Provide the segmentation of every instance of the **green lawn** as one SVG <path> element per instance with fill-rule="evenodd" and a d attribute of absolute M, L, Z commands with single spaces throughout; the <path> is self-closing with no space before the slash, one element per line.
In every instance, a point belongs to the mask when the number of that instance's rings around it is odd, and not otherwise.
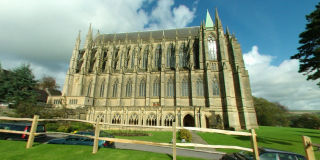
<path fill-rule="evenodd" d="M 299 128 L 277 127 L 272 127 L 262 126 L 258 129 L 256 129 L 258 139 L 258 146 L 261 147 L 271 148 L 299 153 L 305 155 L 303 147 L 302 139 L 301 135 L 309 136 L 313 143 L 320 144 L 320 130 L 305 129 Z M 250 147 L 251 145 L 249 137 L 239 136 L 232 136 L 220 134 L 206 133 L 202 133 L 198 132 L 198 136 L 199 135 L 208 143 L 214 145 L 233 145 L 246 147 Z M 315 152 L 317 158 L 320 159 L 320 151 Z M 229 152 L 233 152 L 236 150 L 220 150 L 223 151 Z"/>
<path fill-rule="evenodd" d="M 26 142 L 18 141 L 8 141 L 0 140 L 0 159 L 3 160 L 64 160 L 94 160 L 103 159 L 126 160 L 142 160 L 146 159 L 151 160 L 168 160 L 172 159 L 170 155 L 139 151 L 115 149 L 101 148 L 96 154 L 92 154 L 92 146 L 68 145 L 41 144 L 36 144 L 30 149 L 25 149 Z M 196 160 L 196 158 L 190 158 L 177 156 L 177 159 L 184 160 Z"/>

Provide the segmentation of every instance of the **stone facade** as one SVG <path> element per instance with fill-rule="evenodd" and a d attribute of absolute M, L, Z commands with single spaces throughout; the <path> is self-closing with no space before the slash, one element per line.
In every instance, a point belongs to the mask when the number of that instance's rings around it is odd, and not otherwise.
<path fill-rule="evenodd" d="M 87 35 L 84 47 L 80 49 L 80 32 L 76 41 L 63 89 L 62 96 L 49 96 L 48 103 L 58 106 L 63 104 L 68 108 L 88 108 L 86 120 L 96 120 L 97 118 L 103 122 L 117 124 L 164 126 L 172 126 L 172 122 L 176 120 L 178 126 L 193 126 L 207 128 L 221 128 L 248 129 L 257 127 L 257 122 L 251 92 L 248 73 L 245 68 L 240 47 L 235 36 L 230 34 L 228 28 L 225 34 L 218 14 L 215 14 L 215 24 L 212 20 L 208 11 L 206 23 L 199 26 L 176 29 L 128 33 L 104 34 L 99 33 L 93 38 L 91 25 Z"/>

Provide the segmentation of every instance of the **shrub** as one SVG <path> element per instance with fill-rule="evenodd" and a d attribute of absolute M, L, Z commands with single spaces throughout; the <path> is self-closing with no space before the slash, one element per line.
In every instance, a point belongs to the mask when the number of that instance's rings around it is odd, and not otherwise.
<path fill-rule="evenodd" d="M 144 131 L 134 130 L 113 130 L 109 132 L 116 136 L 150 136 L 150 134 Z"/>
<path fill-rule="evenodd" d="M 59 126 L 59 124 L 57 123 L 48 123 L 44 126 L 46 126 L 46 130 L 49 131 L 57 131 Z"/>
<path fill-rule="evenodd" d="M 288 126 L 289 124 L 288 111 L 285 106 L 282 105 L 278 103 L 270 102 L 267 100 L 266 99 L 253 97 L 254 105 L 257 117 L 257 120 L 259 125 L 268 126 Z"/>
<path fill-rule="evenodd" d="M 180 140 L 184 139 L 188 142 L 191 142 L 192 138 L 192 136 L 189 130 L 185 129 L 180 129 L 178 132 L 178 137 Z"/>
<path fill-rule="evenodd" d="M 298 116 L 292 117 L 291 121 L 291 125 L 289 126 L 293 127 L 302 128 L 317 129 L 320 129 L 320 119 L 317 115 L 313 114 L 303 114 Z"/>
<path fill-rule="evenodd" d="M 69 126 L 62 125 L 58 127 L 57 130 L 59 132 L 65 132 L 67 133 L 71 132 L 70 127 L 71 126 Z"/>
<path fill-rule="evenodd" d="M 46 124 L 46 128 L 49 132 L 50 131 L 64 132 L 69 133 L 75 131 L 84 131 L 93 130 L 93 126 L 92 124 L 77 122 L 58 122 L 56 123 L 48 123 Z"/>

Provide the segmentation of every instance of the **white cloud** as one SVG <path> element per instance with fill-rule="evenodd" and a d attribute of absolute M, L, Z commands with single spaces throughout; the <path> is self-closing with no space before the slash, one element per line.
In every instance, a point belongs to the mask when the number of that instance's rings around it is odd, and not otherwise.
<path fill-rule="evenodd" d="M 35 75 L 39 78 L 44 74 L 56 77 L 59 85 L 64 83 L 64 74 L 67 70 L 72 51 L 78 31 L 81 30 L 82 40 L 82 45 L 85 41 L 84 38 L 87 32 L 89 25 L 91 22 L 95 33 L 99 29 L 101 33 L 140 31 L 144 30 L 147 25 L 154 29 L 176 27 L 184 27 L 193 20 L 195 12 L 195 5 L 192 10 L 183 5 L 174 6 L 174 0 L 163 0 L 159 1 L 147 0 L 110 0 L 106 1 L 102 0 L 93 1 L 85 0 L 56 0 L 52 1 L 48 0 L 0 0 L 0 24 L 1 28 L 0 33 L 0 62 L 3 68 L 12 68 L 24 63 L 30 64 L 34 69 Z M 155 4 L 154 7 L 149 5 Z"/>
<path fill-rule="evenodd" d="M 184 5 L 181 5 L 177 7 L 172 8 L 174 4 L 174 1 L 170 0 L 160 0 L 162 1 L 158 1 L 156 8 L 154 8 L 151 14 L 151 19 L 152 23 L 150 25 L 150 29 L 162 29 L 177 28 L 184 27 L 188 24 L 191 23 L 195 16 L 196 8 L 189 9 L 189 8 Z M 196 0 L 195 3 L 197 2 Z"/>
<path fill-rule="evenodd" d="M 248 69 L 249 73 L 252 91 L 254 96 L 262 97 L 274 102 L 278 102 L 292 109 L 319 109 L 320 105 L 319 97 L 320 93 L 320 89 L 315 82 L 307 81 L 305 77 L 302 74 L 298 73 L 299 66 L 299 62 L 296 60 L 285 60 L 278 66 L 272 65 L 271 63 L 274 58 L 268 55 L 260 54 L 257 46 L 253 46 L 251 51 L 243 55 L 246 67 Z"/>

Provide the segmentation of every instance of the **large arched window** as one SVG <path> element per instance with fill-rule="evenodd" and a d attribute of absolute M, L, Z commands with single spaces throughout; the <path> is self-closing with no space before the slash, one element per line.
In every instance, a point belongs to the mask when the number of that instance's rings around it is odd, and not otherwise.
<path fill-rule="evenodd" d="M 146 96 L 146 83 L 144 79 L 143 80 L 142 79 L 140 83 L 139 96 L 144 97 Z"/>
<path fill-rule="evenodd" d="M 118 81 L 116 80 L 113 85 L 113 88 L 112 97 L 117 97 L 117 93 Z"/>
<path fill-rule="evenodd" d="M 214 77 L 212 84 L 213 94 L 214 96 L 218 96 L 220 93 L 219 84 L 216 77 Z"/>
<path fill-rule="evenodd" d="M 169 45 L 167 51 L 167 67 L 174 68 L 175 64 L 174 53 L 174 48 L 172 43 L 170 44 Z"/>
<path fill-rule="evenodd" d="M 155 54 L 154 62 L 155 68 L 160 69 L 161 67 L 161 46 L 162 45 L 158 44 L 156 49 Z"/>
<path fill-rule="evenodd" d="M 170 78 L 167 82 L 167 96 L 169 97 L 173 97 L 174 95 L 174 89 L 173 80 L 171 79 Z"/>
<path fill-rule="evenodd" d="M 129 80 L 126 85 L 126 97 L 131 97 L 132 89 L 132 84 L 130 80 Z"/>
<path fill-rule="evenodd" d="M 142 67 L 142 69 L 146 69 L 147 68 L 148 60 L 148 47 L 146 47 L 143 54 Z"/>
<path fill-rule="evenodd" d="M 179 50 L 179 66 L 182 68 L 188 68 L 189 62 L 189 58 L 188 49 L 186 47 L 185 43 L 182 43 Z"/>
<path fill-rule="evenodd" d="M 160 96 L 160 83 L 158 79 L 156 79 L 153 84 L 153 96 Z"/>
<path fill-rule="evenodd" d="M 105 86 L 105 82 L 104 80 L 101 84 L 100 89 L 100 97 L 104 97 L 104 90 Z"/>
<path fill-rule="evenodd" d="M 217 48 L 215 38 L 210 35 L 208 38 L 208 47 L 209 59 L 212 60 L 217 60 Z"/>
<path fill-rule="evenodd" d="M 182 81 L 181 92 L 181 96 L 189 96 L 189 86 L 188 81 L 189 80 L 185 79 Z"/>
<path fill-rule="evenodd" d="M 198 79 L 196 83 L 197 92 L 197 96 L 203 96 L 204 95 L 203 88 L 203 81 L 200 79 Z"/>

